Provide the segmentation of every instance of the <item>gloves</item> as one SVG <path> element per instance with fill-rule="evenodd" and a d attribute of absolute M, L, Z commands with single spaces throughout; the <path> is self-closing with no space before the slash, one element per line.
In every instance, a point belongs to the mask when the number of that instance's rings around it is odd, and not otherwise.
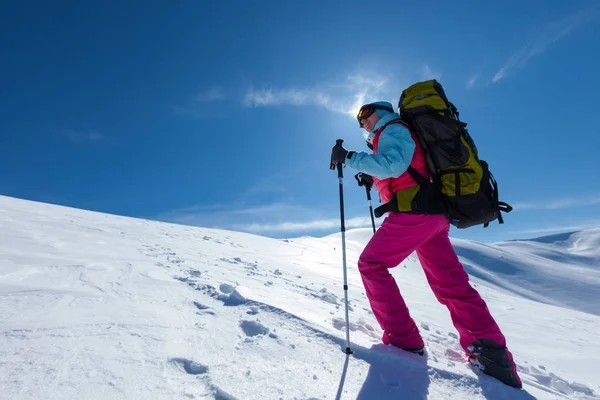
<path fill-rule="evenodd" d="M 372 176 L 369 175 L 361 172 L 360 172 L 355 175 L 356 180 L 358 181 L 358 185 L 359 187 L 364 186 L 369 190 L 373 187 L 374 182 Z"/>
<path fill-rule="evenodd" d="M 337 143 L 332 149 L 330 169 L 334 170 L 335 169 L 337 164 L 341 164 L 345 163 L 345 161 L 348 155 L 349 151 L 344 148 L 341 143 Z"/>

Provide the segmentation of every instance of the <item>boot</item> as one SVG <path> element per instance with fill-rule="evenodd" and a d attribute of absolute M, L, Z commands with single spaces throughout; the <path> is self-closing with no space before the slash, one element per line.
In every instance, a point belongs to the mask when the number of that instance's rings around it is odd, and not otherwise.
<path fill-rule="evenodd" d="M 398 346 L 392 342 L 391 337 L 390 335 L 384 332 L 383 336 L 382 337 L 382 342 L 387 345 L 391 345 L 395 347 L 400 348 L 405 351 L 423 356 L 424 354 L 424 345 L 418 346 L 419 347 L 410 348 L 402 347 Z"/>
<path fill-rule="evenodd" d="M 468 356 L 470 363 L 482 370 L 484 374 L 491 376 L 499 380 L 509 386 L 520 389 L 522 388 L 522 383 L 517 373 L 515 364 L 511 354 L 505 346 L 501 346 L 495 341 L 487 339 L 477 339 L 468 348 Z"/>

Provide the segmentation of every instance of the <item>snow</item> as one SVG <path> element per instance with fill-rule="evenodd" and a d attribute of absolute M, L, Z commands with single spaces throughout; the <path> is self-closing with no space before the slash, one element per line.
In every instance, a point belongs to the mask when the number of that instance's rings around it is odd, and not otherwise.
<path fill-rule="evenodd" d="M 509 292 L 535 300 L 600 316 L 600 229 L 593 229 L 582 232 L 554 235 L 526 241 L 513 241 L 491 245 L 455 239 L 453 244 L 469 274 L 494 284 Z"/>
<path fill-rule="evenodd" d="M 524 382 L 524 391 L 512 389 L 468 366 L 446 309 L 436 301 L 428 286 L 414 254 L 392 271 L 426 342 L 426 358 L 380 344 L 381 332 L 370 310 L 356 266 L 358 256 L 372 233 L 369 229 L 347 231 L 347 249 L 351 340 L 354 355 L 346 356 L 343 279 L 340 236 L 279 240 L 224 230 L 197 228 L 103 214 L 4 197 L 0 197 L 0 399 L 501 399 L 588 399 L 600 397 L 600 376 L 595 369 L 600 361 L 600 229 L 529 240 L 490 244 L 453 240 L 459 255 L 504 332 Z"/>

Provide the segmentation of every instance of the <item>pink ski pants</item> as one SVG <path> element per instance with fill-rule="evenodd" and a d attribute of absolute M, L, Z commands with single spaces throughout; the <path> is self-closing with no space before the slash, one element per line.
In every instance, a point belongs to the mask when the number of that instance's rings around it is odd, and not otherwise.
<path fill-rule="evenodd" d="M 358 265 L 370 304 L 376 318 L 384 332 L 383 342 L 402 348 L 417 348 L 424 344 L 417 327 L 411 317 L 394 279 L 387 269 L 397 266 L 415 250 L 425 273 L 428 283 L 439 302 L 448 308 L 452 321 L 460 336 L 460 344 L 464 349 L 476 339 L 492 339 L 502 346 L 506 345 L 505 338 L 490 313 L 486 304 L 477 291 L 470 286 L 468 276 L 458 259 L 449 239 L 449 222 L 444 215 L 420 215 L 401 213 L 390 213 L 362 252 Z"/>

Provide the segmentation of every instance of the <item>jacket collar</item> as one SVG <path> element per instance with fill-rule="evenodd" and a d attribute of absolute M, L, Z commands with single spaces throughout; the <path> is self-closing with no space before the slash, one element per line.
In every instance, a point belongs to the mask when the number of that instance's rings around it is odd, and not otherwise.
<path fill-rule="evenodd" d="M 389 113 L 384 116 L 376 123 L 372 132 L 373 133 L 377 131 L 378 129 L 389 122 L 400 118 L 399 114 L 395 113 Z"/>
<path fill-rule="evenodd" d="M 369 135 L 367 137 L 367 142 L 372 143 L 373 140 L 375 135 L 379 129 L 389 122 L 400 118 L 399 114 L 395 113 L 389 113 L 382 117 L 375 125 L 373 129 Z"/>

